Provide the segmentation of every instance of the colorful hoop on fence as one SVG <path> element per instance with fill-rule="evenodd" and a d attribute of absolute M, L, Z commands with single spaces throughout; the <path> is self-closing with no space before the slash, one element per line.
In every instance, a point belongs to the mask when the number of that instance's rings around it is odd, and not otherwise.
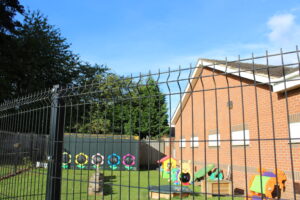
<path fill-rule="evenodd" d="M 120 156 L 114 153 L 108 156 L 108 161 L 107 161 L 110 168 L 114 170 L 118 168 L 117 167 L 120 163 Z"/>
<path fill-rule="evenodd" d="M 62 163 L 65 164 L 70 164 L 71 162 L 71 156 L 72 158 L 71 154 L 70 154 L 67 152 L 63 152 Z"/>
<path fill-rule="evenodd" d="M 135 165 L 135 156 L 131 154 L 127 153 L 129 154 L 124 155 L 123 158 L 122 164 L 126 167 L 125 168 L 129 170 L 132 169 L 132 166 Z"/>
<path fill-rule="evenodd" d="M 104 164 L 104 156 L 99 153 L 98 153 L 94 155 L 93 155 L 91 159 L 91 163 L 92 163 L 94 168 L 100 167 L 99 166 Z"/>
<path fill-rule="evenodd" d="M 75 158 L 75 163 L 78 168 L 84 168 L 87 166 L 85 166 L 88 162 L 88 157 L 87 155 L 83 153 L 80 153 L 76 155 Z"/>
<path fill-rule="evenodd" d="M 63 152 L 62 159 L 62 167 L 65 169 L 69 168 L 69 164 L 71 163 L 71 154 L 70 154 L 67 152 Z"/>

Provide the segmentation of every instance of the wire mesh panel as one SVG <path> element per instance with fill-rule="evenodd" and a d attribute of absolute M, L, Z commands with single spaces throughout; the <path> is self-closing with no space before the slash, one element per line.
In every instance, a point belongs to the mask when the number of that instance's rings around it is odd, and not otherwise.
<path fill-rule="evenodd" d="M 50 98 L 51 91 L 45 91 L 9 102 L 5 103 L 0 106 L 0 169 L 0 199 L 44 199 L 45 197 L 47 174 L 47 155 L 49 128 L 50 104 Z"/>
<path fill-rule="evenodd" d="M 300 187 L 300 85 L 299 50 L 267 54 L 244 59 L 238 57 L 235 61 L 204 59 L 199 59 L 196 66 L 126 77 L 108 74 L 99 76 L 84 85 L 74 85 L 55 89 L 35 98 L 27 103 L 11 102 L 0 107 L 1 155 L 1 172 L 0 186 L 1 198 L 56 199 L 243 199 L 299 199 Z"/>

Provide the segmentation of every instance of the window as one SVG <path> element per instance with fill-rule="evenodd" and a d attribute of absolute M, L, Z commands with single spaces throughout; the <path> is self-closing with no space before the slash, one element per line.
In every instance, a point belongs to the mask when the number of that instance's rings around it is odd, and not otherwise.
<path fill-rule="evenodd" d="M 208 146 L 220 146 L 220 134 L 211 134 L 209 135 L 208 136 Z M 217 137 L 218 135 L 218 139 Z"/>
<path fill-rule="evenodd" d="M 182 148 L 186 147 L 186 139 L 184 138 L 183 137 L 179 143 L 179 147 Z"/>
<path fill-rule="evenodd" d="M 250 136 L 249 135 L 249 130 L 241 130 L 237 131 L 233 131 L 232 134 L 232 145 L 236 146 L 245 145 L 243 144 L 248 145 L 249 145 L 250 141 L 249 140 Z M 244 140 L 245 138 L 245 142 Z"/>
<path fill-rule="evenodd" d="M 198 143 L 199 138 L 197 137 L 192 137 L 191 140 L 190 147 L 199 147 L 199 141 Z"/>
<path fill-rule="evenodd" d="M 300 122 L 295 122 L 297 123 L 291 123 L 290 125 L 290 129 L 291 143 L 300 143 Z"/>

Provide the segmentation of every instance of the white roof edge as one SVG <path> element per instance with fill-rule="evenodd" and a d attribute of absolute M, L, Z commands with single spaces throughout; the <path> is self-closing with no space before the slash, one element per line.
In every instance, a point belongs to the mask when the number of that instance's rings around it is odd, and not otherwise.
<path fill-rule="evenodd" d="M 300 73 L 299 71 L 295 71 L 295 72 L 289 74 L 284 77 L 279 78 L 275 80 L 274 79 L 273 88 L 273 92 L 281 92 L 287 90 L 293 89 L 300 85 Z M 289 81 L 286 81 L 287 80 Z"/>
<path fill-rule="evenodd" d="M 270 80 L 273 87 L 273 92 L 278 92 L 283 91 L 287 89 L 291 89 L 296 87 L 300 85 L 300 79 L 299 72 L 297 71 L 289 74 L 284 77 L 276 78 L 269 78 L 262 76 L 258 74 L 256 75 L 251 74 L 253 73 L 248 73 L 244 71 L 242 72 L 237 71 L 229 66 L 220 65 L 216 64 L 212 66 L 213 62 L 203 61 L 202 59 L 198 59 L 195 70 L 194 71 L 191 77 L 195 77 L 196 74 L 199 73 L 202 68 L 202 66 L 205 67 L 218 70 L 223 72 L 242 77 L 250 80 L 254 80 L 254 76 L 257 82 L 263 83 L 270 84 Z M 177 106 L 175 111 L 171 119 L 171 124 L 175 126 L 175 121 L 180 111 L 180 107 L 184 107 L 187 100 L 187 98 L 191 95 L 188 92 L 190 88 L 190 84 L 187 84 L 185 91 L 180 101 Z M 192 83 L 196 83 L 198 79 L 192 79 Z M 284 80 L 292 80 L 288 82 L 284 82 Z"/>
<path fill-rule="evenodd" d="M 213 65 L 212 66 L 213 62 L 201 62 L 205 65 L 204 66 L 209 68 L 214 69 L 230 74 L 243 77 L 244 78 L 251 80 L 254 80 L 254 76 L 257 82 L 264 83 L 269 83 L 269 78 L 267 77 L 262 76 L 258 74 L 255 74 L 255 76 L 251 73 L 244 71 L 246 70 L 241 70 L 240 72 L 235 69 L 237 68 L 233 69 L 229 64 L 228 66 L 221 64 L 217 64 Z M 199 61 L 201 61 L 200 59 Z M 198 64 L 199 66 L 199 63 Z"/>

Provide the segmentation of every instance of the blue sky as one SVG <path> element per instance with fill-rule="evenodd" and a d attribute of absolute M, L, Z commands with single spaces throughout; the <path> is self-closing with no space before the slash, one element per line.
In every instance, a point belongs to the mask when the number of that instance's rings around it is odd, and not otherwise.
<path fill-rule="evenodd" d="M 217 58 L 235 58 L 239 54 L 245 57 L 250 56 L 252 52 L 260 55 L 265 50 L 278 51 L 280 47 L 287 49 L 294 49 L 300 38 L 300 2 L 296 0 L 241 0 L 237 1 L 213 0 L 206 1 L 186 0 L 153 0 L 149 1 L 133 0 L 112 0 L 108 1 L 100 0 L 53 0 L 49 1 L 35 0 L 26 1 L 20 0 L 24 6 L 32 10 L 39 10 L 49 18 L 49 22 L 61 30 L 62 34 L 72 45 L 72 50 L 80 55 L 83 60 L 93 63 L 105 64 L 118 74 L 136 74 L 140 72 L 144 73 L 150 70 L 156 72 L 159 68 L 163 71 L 170 67 L 187 66 L 196 62 L 198 57 Z"/>

